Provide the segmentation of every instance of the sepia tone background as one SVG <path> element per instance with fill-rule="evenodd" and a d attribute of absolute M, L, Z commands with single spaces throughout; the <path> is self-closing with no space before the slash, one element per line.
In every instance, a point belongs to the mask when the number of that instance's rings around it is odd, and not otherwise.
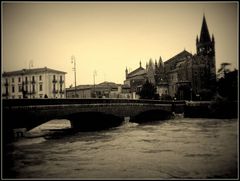
<path fill-rule="evenodd" d="M 2 38 L 3 36 L 2 45 L 2 71 L 12 71 L 25 68 L 29 68 L 29 62 L 33 61 L 33 68 L 47 67 L 67 72 L 66 79 L 66 87 L 74 83 L 74 75 L 72 70 L 71 57 L 73 54 L 76 58 L 77 64 L 77 84 L 93 84 L 93 71 L 97 70 L 96 83 L 111 81 L 118 83 L 123 83 L 126 67 L 133 70 L 139 66 L 140 59 L 144 68 L 146 63 L 150 58 L 159 60 L 160 55 L 164 62 L 185 49 L 191 53 L 196 53 L 196 36 L 199 36 L 202 23 L 203 14 L 205 14 L 210 34 L 214 34 L 216 44 L 216 68 L 217 70 L 222 62 L 228 62 L 232 64 L 231 70 L 238 67 L 237 41 L 238 37 L 238 4 L 233 2 L 209 3 L 159 3 L 112 3 L 68 3 L 64 2 L 54 3 L 47 3 L 43 2 L 35 3 L 8 3 L 4 2 L 2 8 Z"/>

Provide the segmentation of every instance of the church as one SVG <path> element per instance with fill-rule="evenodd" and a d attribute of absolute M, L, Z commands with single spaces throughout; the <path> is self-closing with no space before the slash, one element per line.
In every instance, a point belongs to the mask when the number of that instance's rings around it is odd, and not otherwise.
<path fill-rule="evenodd" d="M 141 62 L 139 68 L 129 73 L 126 67 L 125 73 L 126 79 L 123 84 L 130 86 L 130 91 L 138 96 L 140 92 L 143 85 L 147 80 L 156 86 L 156 93 L 163 99 L 167 97 L 170 98 L 175 98 L 181 100 L 188 100 L 197 99 L 201 100 L 201 94 L 208 93 L 213 91 L 216 80 L 215 50 L 215 42 L 214 35 L 210 36 L 205 16 L 204 14 L 203 18 L 201 30 L 200 35 L 196 37 L 196 53 L 192 54 L 185 50 L 184 50 L 171 58 L 163 62 L 161 56 L 158 61 L 153 62 L 151 58 L 147 64 L 146 63 L 146 68 L 143 68 Z"/>

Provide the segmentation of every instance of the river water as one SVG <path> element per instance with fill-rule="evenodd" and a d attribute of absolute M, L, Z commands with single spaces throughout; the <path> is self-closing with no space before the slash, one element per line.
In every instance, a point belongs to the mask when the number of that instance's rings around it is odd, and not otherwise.
<path fill-rule="evenodd" d="M 12 177 L 19 178 L 70 178 L 82 179 L 86 178 L 105 179 L 157 179 L 188 178 L 198 179 L 205 178 L 234 178 L 238 177 L 238 119 L 224 119 L 180 118 L 176 118 L 171 120 L 150 122 L 142 124 L 124 122 L 121 126 L 107 130 L 92 132 L 79 132 L 72 134 L 57 136 L 51 136 L 50 132 L 54 132 L 54 129 L 70 128 L 70 123 L 66 120 L 53 120 L 30 131 L 28 134 L 34 136 L 48 133 L 48 136 L 43 136 L 24 138 L 19 139 L 9 145 L 8 155 L 12 160 L 11 169 Z"/>

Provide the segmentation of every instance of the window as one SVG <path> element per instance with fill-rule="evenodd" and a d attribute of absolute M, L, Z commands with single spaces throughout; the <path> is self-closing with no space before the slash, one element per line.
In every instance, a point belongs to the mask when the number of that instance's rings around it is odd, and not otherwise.
<path fill-rule="evenodd" d="M 42 84 L 40 84 L 39 87 L 39 91 L 42 91 L 43 89 Z"/>
<path fill-rule="evenodd" d="M 40 74 L 39 79 L 39 81 L 42 81 L 42 76 Z"/>
<path fill-rule="evenodd" d="M 35 78 L 36 77 L 32 76 L 32 80 L 34 83 Z"/>
<path fill-rule="evenodd" d="M 29 78 L 25 77 L 25 81 L 27 84 L 28 79 Z"/>
<path fill-rule="evenodd" d="M 12 83 L 14 83 L 14 78 L 12 78 Z"/>
<path fill-rule="evenodd" d="M 15 87 L 13 85 L 12 87 L 12 93 L 16 92 L 15 91 Z"/>
<path fill-rule="evenodd" d="M 18 77 L 18 82 L 21 82 L 21 77 Z"/>
<path fill-rule="evenodd" d="M 54 74 L 53 76 L 53 80 L 56 80 L 56 76 Z"/>
<path fill-rule="evenodd" d="M 22 92 L 22 86 L 20 84 L 18 87 L 18 92 Z"/>
<path fill-rule="evenodd" d="M 60 92 L 62 92 L 62 84 L 60 84 Z"/>
<path fill-rule="evenodd" d="M 34 87 L 32 87 L 33 89 L 32 91 L 34 94 L 35 90 L 35 85 L 31 85 Z"/>

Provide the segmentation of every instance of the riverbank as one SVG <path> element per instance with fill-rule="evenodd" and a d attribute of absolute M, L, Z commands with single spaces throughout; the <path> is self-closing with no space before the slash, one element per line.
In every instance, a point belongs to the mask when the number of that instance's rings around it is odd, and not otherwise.
<path fill-rule="evenodd" d="M 189 118 L 219 118 L 223 119 L 232 118 L 237 118 L 238 116 L 238 102 L 236 101 L 201 101 L 197 102 L 187 101 L 186 104 L 184 111 L 184 117 Z"/>

